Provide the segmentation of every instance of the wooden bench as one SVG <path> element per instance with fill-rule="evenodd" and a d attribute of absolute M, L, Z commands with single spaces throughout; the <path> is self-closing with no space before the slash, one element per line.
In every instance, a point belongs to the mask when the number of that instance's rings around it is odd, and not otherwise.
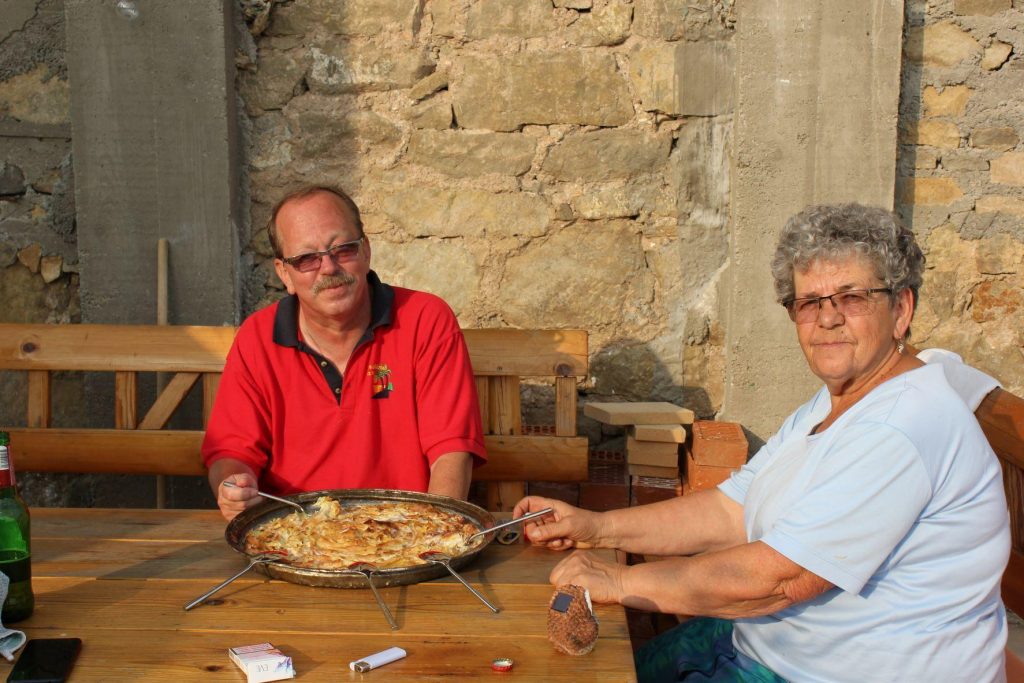
<path fill-rule="evenodd" d="M 8 427 L 20 471 L 206 476 L 200 453 L 202 430 L 166 429 L 166 425 L 195 385 L 201 382 L 203 425 L 210 413 L 225 359 L 237 329 L 230 327 L 169 326 L 0 324 L 0 370 L 27 371 L 26 427 Z M 508 511 L 525 492 L 525 480 L 578 482 L 587 480 L 587 439 L 577 435 L 577 384 L 588 372 L 588 335 L 582 330 L 469 329 L 464 331 L 474 370 L 490 461 L 475 471 L 473 479 L 488 482 L 488 508 Z M 51 373 L 59 371 L 104 372 L 114 374 L 114 425 L 110 428 L 52 428 Z M 520 383 L 536 377 L 554 386 L 554 435 L 523 435 Z M 139 412 L 139 373 L 167 373 L 171 377 L 147 411 Z"/>

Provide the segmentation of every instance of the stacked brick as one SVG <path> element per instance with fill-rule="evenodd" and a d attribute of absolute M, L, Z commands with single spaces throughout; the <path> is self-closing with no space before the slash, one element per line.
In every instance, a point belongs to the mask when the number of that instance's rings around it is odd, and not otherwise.
<path fill-rule="evenodd" d="M 692 441 L 684 456 L 684 473 L 683 494 L 713 488 L 724 481 L 747 461 L 748 443 L 740 425 L 736 423 L 707 421 L 695 421 L 692 426 Z"/>
<path fill-rule="evenodd" d="M 629 477 L 629 505 L 644 504 L 680 495 L 682 491 L 680 468 L 681 449 L 686 440 L 686 426 L 694 423 L 693 411 L 665 402 L 646 403 L 595 403 L 584 405 L 584 414 L 604 424 L 624 427 L 626 431 L 626 460 Z"/>

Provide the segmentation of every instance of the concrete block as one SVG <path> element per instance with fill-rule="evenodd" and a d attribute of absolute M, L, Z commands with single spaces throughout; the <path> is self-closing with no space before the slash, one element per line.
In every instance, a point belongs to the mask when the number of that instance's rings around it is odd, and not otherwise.
<path fill-rule="evenodd" d="M 680 444 L 685 442 L 686 438 L 686 427 L 680 424 L 666 424 L 662 425 L 636 425 L 630 428 L 630 433 L 636 440 L 641 441 L 663 442 Z"/>
<path fill-rule="evenodd" d="M 629 464 L 628 467 L 629 476 L 665 478 L 679 478 L 680 471 L 677 466 L 669 467 L 646 465 L 639 465 Z"/>
<path fill-rule="evenodd" d="M 507 56 L 468 56 L 460 60 L 453 72 L 450 88 L 456 115 L 462 127 L 500 131 L 514 131 L 524 124 L 567 124 L 617 126 L 627 123 L 633 116 L 632 100 L 624 78 L 619 72 L 614 55 L 581 50 L 534 51 Z"/>
<path fill-rule="evenodd" d="M 627 461 L 632 465 L 644 465 L 674 468 L 678 471 L 679 445 L 675 443 L 639 441 L 631 435 L 627 435 L 626 444 L 626 453 Z"/>
<path fill-rule="evenodd" d="M 653 135 L 630 130 L 603 130 L 568 137 L 551 148 L 542 168 L 558 180 L 579 181 L 600 181 L 631 177 L 638 174 L 646 174 L 658 171 L 668 161 L 671 139 L 668 135 Z"/>
<path fill-rule="evenodd" d="M 156 244 L 161 237 L 169 240 L 169 321 L 174 324 L 238 324 L 240 315 L 239 232 L 242 224 L 239 162 L 232 18 L 235 4 L 226 0 L 177 0 L 173 2 L 139 3 L 140 19 L 126 22 L 109 4 L 83 0 L 64 0 L 68 71 L 71 88 L 72 139 L 83 323 L 154 323 L 156 303 Z"/>
<path fill-rule="evenodd" d="M 991 161 L 991 182 L 1000 184 L 1019 186 L 1024 186 L 1024 152 L 1011 152 L 1002 155 Z"/>
<path fill-rule="evenodd" d="M 748 443 L 740 424 L 729 422 L 695 421 L 692 428 L 693 440 L 688 458 L 701 465 L 730 468 L 738 468 L 747 462 Z"/>
<path fill-rule="evenodd" d="M 666 402 L 622 402 L 620 403 L 588 403 L 584 405 L 584 415 L 604 424 L 615 425 L 630 425 L 649 424 L 656 425 L 670 423 L 689 424 L 693 423 L 694 416 L 692 411 Z"/>

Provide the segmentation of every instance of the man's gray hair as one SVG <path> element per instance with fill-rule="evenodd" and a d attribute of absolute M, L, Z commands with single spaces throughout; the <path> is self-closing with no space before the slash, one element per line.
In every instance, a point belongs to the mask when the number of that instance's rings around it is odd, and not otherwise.
<path fill-rule="evenodd" d="M 894 214 L 881 208 L 851 203 L 843 204 L 810 206 L 787 221 L 781 233 L 771 265 L 777 300 L 784 303 L 794 298 L 794 271 L 804 271 L 816 260 L 839 262 L 852 257 L 860 257 L 873 266 L 877 277 L 891 290 L 892 300 L 901 291 L 909 288 L 913 294 L 915 308 L 923 276 L 925 258 L 912 232 L 901 224 Z"/>
<path fill-rule="evenodd" d="M 276 222 L 278 214 L 283 206 L 291 201 L 304 198 L 319 193 L 334 195 L 347 209 L 360 238 L 364 236 L 364 230 L 359 208 L 351 197 L 344 191 L 338 187 L 327 185 L 306 185 L 289 192 L 278 201 L 273 208 L 267 226 L 269 241 L 276 258 L 284 258 L 280 245 Z"/>

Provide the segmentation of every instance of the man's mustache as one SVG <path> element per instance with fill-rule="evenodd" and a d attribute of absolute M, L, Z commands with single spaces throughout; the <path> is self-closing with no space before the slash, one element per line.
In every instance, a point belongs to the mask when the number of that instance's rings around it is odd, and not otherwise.
<path fill-rule="evenodd" d="M 318 295 L 321 291 L 338 287 L 355 284 L 356 278 L 349 274 L 345 273 L 340 275 L 332 275 L 324 276 L 313 284 L 312 291 L 314 295 Z"/>

